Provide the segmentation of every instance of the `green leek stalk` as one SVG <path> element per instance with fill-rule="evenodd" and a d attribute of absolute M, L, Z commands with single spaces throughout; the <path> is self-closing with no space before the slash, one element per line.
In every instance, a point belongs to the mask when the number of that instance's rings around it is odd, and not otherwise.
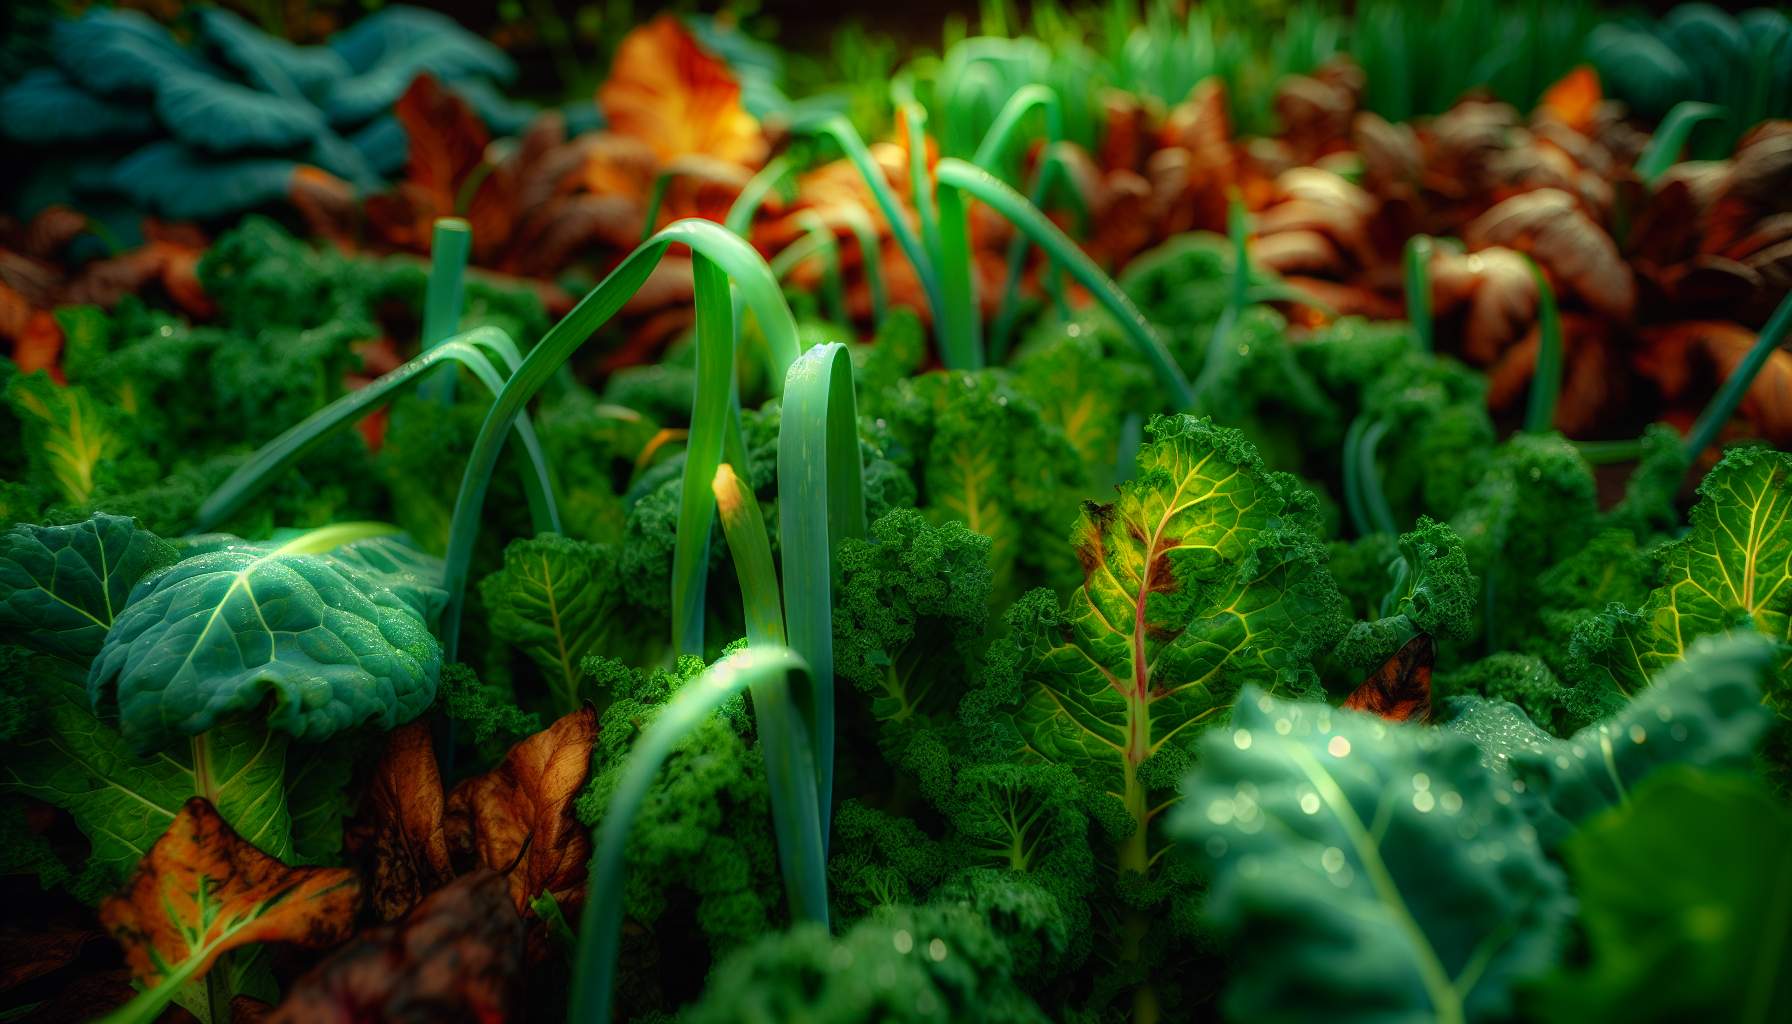
<path fill-rule="evenodd" d="M 463 281 L 471 244 L 471 228 L 466 220 L 456 217 L 442 217 L 434 222 L 431 250 L 431 267 L 426 290 L 425 305 L 420 338 L 424 352 L 440 344 L 457 332 L 463 308 Z M 451 404 L 454 399 L 454 376 L 445 373 L 430 381 L 423 391 L 425 395 L 442 404 Z"/>
<path fill-rule="evenodd" d="M 1727 379 L 1695 423 L 1688 437 L 1686 452 L 1689 464 L 1697 459 L 1715 441 L 1718 434 L 1732 416 L 1755 379 L 1792 329 L 1792 292 L 1784 297 L 1748 352 Z"/>
<path fill-rule="evenodd" d="M 1530 267 L 1538 292 L 1539 345 L 1530 389 L 1524 428 L 1527 433 L 1547 433 L 1553 429 L 1563 374 L 1564 342 L 1561 323 L 1554 292 L 1540 268 L 1532 261 Z"/>

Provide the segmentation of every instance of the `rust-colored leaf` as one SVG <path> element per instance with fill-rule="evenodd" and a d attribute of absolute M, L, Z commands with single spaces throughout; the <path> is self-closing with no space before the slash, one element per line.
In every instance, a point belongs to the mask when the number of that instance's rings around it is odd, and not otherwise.
<path fill-rule="evenodd" d="M 1499 245 L 1527 253 L 1547 269 L 1558 290 L 1570 290 L 1597 311 L 1615 320 L 1628 320 L 1636 302 L 1635 282 L 1610 236 L 1584 212 L 1572 196 L 1558 189 L 1539 189 L 1504 200 L 1468 225 L 1462 235 L 1473 249 Z"/>
<path fill-rule="evenodd" d="M 394 112 L 406 132 L 408 147 L 405 181 L 425 191 L 443 215 L 453 210 L 459 186 L 483 160 L 490 138 L 482 122 L 461 99 L 440 86 L 430 74 L 418 74 L 395 105 Z"/>
<path fill-rule="evenodd" d="M 100 921 L 122 946 L 134 977 L 147 988 L 177 972 L 199 978 L 225 951 L 266 942 L 289 942 L 315 948 L 332 945 L 349 936 L 360 899 L 360 888 L 353 871 L 341 868 L 288 867 L 238 836 L 203 797 L 191 798 L 133 872 L 121 893 L 100 906 Z"/>
<path fill-rule="evenodd" d="M 22 373 L 30 373 L 40 369 L 49 371 L 52 377 L 61 382 L 63 377 L 58 363 L 64 340 L 63 333 L 51 313 L 45 310 L 33 310 L 27 316 L 22 330 L 15 340 L 12 359 Z"/>
<path fill-rule="evenodd" d="M 1434 314 L 1445 317 L 1464 309 L 1462 357 L 1478 366 L 1490 365 L 1505 350 L 1522 339 L 1535 322 L 1538 306 L 1537 283 L 1522 255 L 1504 247 L 1493 247 L 1465 255 L 1440 246 L 1435 252 L 1431 264 Z"/>
<path fill-rule="evenodd" d="M 1576 67 L 1546 90 L 1540 102 L 1541 109 L 1557 120 L 1578 132 L 1585 133 L 1593 124 L 1603 96 L 1597 72 L 1590 66 L 1582 65 Z"/>
<path fill-rule="evenodd" d="M 444 792 L 427 724 L 413 721 L 389 734 L 384 754 L 376 767 L 356 819 L 344 835 L 348 849 L 367 865 L 368 904 L 380 921 L 397 920 L 453 876 L 443 824 Z"/>
<path fill-rule="evenodd" d="M 544 891 L 552 894 L 564 907 L 582 902 L 591 845 L 585 828 L 573 816 L 573 800 L 586 781 L 598 724 L 595 710 L 587 706 L 556 721 L 550 727 L 517 743 L 494 770 L 458 784 L 447 800 L 446 831 L 450 848 L 457 856 L 507 873 L 511 895 L 519 912 Z"/>
<path fill-rule="evenodd" d="M 525 926 L 510 898 L 505 877 L 487 869 L 463 877 L 432 894 L 396 925 L 368 930 L 293 984 L 283 1003 L 265 1019 L 271 1024 L 360 1024 L 364 1022 L 474 1022 L 494 1024 L 523 1018 L 522 968 L 525 958 Z"/>
<path fill-rule="evenodd" d="M 1723 321 L 1687 321 L 1644 330 L 1632 363 L 1637 371 L 1654 384 L 1667 406 L 1684 414 L 1680 418 L 1696 415 L 1754 345 L 1755 333 L 1737 324 Z M 1792 354 L 1780 349 L 1772 353 L 1738 406 L 1738 416 L 1749 425 L 1749 433 L 1782 448 L 1792 447 Z"/>
<path fill-rule="evenodd" d="M 612 131 L 647 141 L 663 163 L 687 154 L 700 154 L 751 166 L 763 161 L 768 146 L 758 123 L 741 105 L 739 84 L 726 64 L 703 48 L 675 16 L 663 15 L 625 35 L 617 51 L 609 76 L 597 93 Z"/>
<path fill-rule="evenodd" d="M 1427 722 L 1431 715 L 1431 677 L 1435 659 L 1435 644 L 1428 634 L 1421 632 L 1410 640 L 1357 688 L 1343 704 L 1346 709 L 1366 711 L 1394 721 Z"/>

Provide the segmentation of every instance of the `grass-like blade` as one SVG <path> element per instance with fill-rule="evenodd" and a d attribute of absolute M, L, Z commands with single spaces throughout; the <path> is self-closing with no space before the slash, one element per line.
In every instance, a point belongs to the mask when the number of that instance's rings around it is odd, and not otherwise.
<path fill-rule="evenodd" d="M 1748 352 L 1730 375 L 1694 424 L 1687 441 L 1686 452 L 1689 462 L 1698 458 L 1715 440 L 1722 428 L 1730 419 L 1756 377 L 1792 329 L 1792 292 L 1780 303 Z"/>
<path fill-rule="evenodd" d="M 831 323 L 849 324 L 841 273 L 841 261 L 838 242 L 832 230 L 812 211 L 802 211 L 797 220 L 807 236 L 816 240 L 822 268 L 821 294 L 824 314 Z"/>
<path fill-rule="evenodd" d="M 434 221 L 431 250 L 431 268 L 427 283 L 424 312 L 420 334 L 421 347 L 425 350 L 440 344 L 456 333 L 463 308 L 463 281 L 472 239 L 471 227 L 466 220 L 456 217 L 442 217 Z M 426 383 L 422 391 L 434 400 L 446 404 L 453 402 L 455 378 L 453 374 L 443 373 Z"/>
<path fill-rule="evenodd" d="M 942 360 L 947 368 L 957 370 L 977 369 L 983 367 L 982 322 L 978 301 L 974 266 L 970 246 L 967 210 L 962 191 L 951 187 L 940 187 L 937 198 L 939 244 L 935 254 L 943 302 L 936 324 Z"/>
<path fill-rule="evenodd" d="M 859 204 L 845 204 L 838 209 L 837 215 L 855 237 L 860 252 L 862 272 L 865 278 L 871 306 L 874 325 L 881 328 L 887 311 L 887 292 L 882 273 L 881 250 L 877 231 L 867 212 Z"/>
<path fill-rule="evenodd" d="M 745 239 L 749 236 L 754 218 L 773 190 L 791 169 L 791 162 L 787 156 L 780 155 L 769 162 L 748 181 L 736 198 L 725 217 L 724 224 L 731 231 Z"/>
<path fill-rule="evenodd" d="M 1634 169 L 1640 180 L 1651 185 L 1677 161 L 1679 155 L 1684 149 L 1692 132 L 1701 122 L 1722 117 L 1724 113 L 1722 108 L 1709 103 L 1688 100 L 1677 103 L 1662 120 L 1637 160 Z"/>
<path fill-rule="evenodd" d="M 1420 349 L 1426 352 L 1434 351 L 1434 326 L 1431 301 L 1430 262 L 1433 250 L 1432 240 L 1426 235 L 1416 235 L 1408 240 L 1403 253 L 1403 273 L 1407 316 Z"/>
<path fill-rule="evenodd" d="M 623 914 L 625 853 L 628 834 L 657 772 L 680 741 L 727 700 L 762 682 L 808 675 L 804 660 L 788 647 L 750 647 L 723 658 L 676 692 L 636 741 L 597 832 L 573 978 L 570 1020 L 576 1024 L 611 1024 L 611 999 L 619 952 Z"/>
<path fill-rule="evenodd" d="M 816 131 L 836 140 L 871 192 L 898 245 L 910 263 L 927 297 L 930 312 L 937 319 L 944 306 L 939 284 L 932 262 L 883 173 L 854 127 L 842 117 L 832 117 L 821 123 Z"/>
<path fill-rule="evenodd" d="M 754 713 L 765 764 L 778 855 L 793 919 L 827 923 L 825 828 L 818 791 L 811 727 L 817 693 L 830 688 L 826 680 L 793 689 L 785 676 L 775 675 L 751 685 Z M 765 525 L 757 499 L 725 461 L 717 470 L 711 487 L 741 589 L 749 645 L 755 648 L 779 648 L 786 642 L 778 582 Z"/>
<path fill-rule="evenodd" d="M 867 532 L 855 397 L 850 358 L 844 345 L 831 343 L 810 348 L 790 368 L 785 387 L 778 460 L 780 545 L 783 556 L 785 620 L 789 644 L 816 669 L 813 711 L 807 733 L 813 738 L 822 832 L 825 842 L 830 818 L 835 739 L 834 729 L 832 555 L 843 539 L 864 537 Z"/>
<path fill-rule="evenodd" d="M 1048 143 L 1057 143 L 1063 140 L 1063 118 L 1061 105 L 1055 92 L 1043 85 L 1034 83 L 1017 90 L 1004 106 L 977 149 L 971 162 L 998 176 L 1003 168 L 998 166 L 1006 161 L 1022 131 L 1024 118 L 1034 109 L 1043 110 L 1046 124 L 1046 139 Z"/>
<path fill-rule="evenodd" d="M 616 313 L 645 282 L 670 245 L 682 244 L 701 254 L 718 266 L 756 317 L 764 335 L 768 377 L 779 388 L 797 353 L 796 325 L 768 265 L 748 243 L 719 224 L 688 218 L 665 227 L 647 244 L 637 248 L 540 340 L 500 391 L 475 441 L 456 500 L 443 574 L 448 599 L 442 620 L 442 640 L 446 656 L 452 660 L 458 649 L 459 621 L 485 497 L 511 423 L 585 341 Z M 699 457 L 694 423 L 687 461 L 686 494 L 695 488 L 701 495 L 703 530 L 688 541 L 681 519 L 679 544 L 700 543 L 706 546 L 714 509 L 709 484 L 720 458 Z M 694 577 L 706 569 L 706 560 L 686 557 Z M 684 581 L 685 593 L 701 602 L 702 588 Z M 724 415 L 733 414 L 732 392 L 724 396 Z M 701 475 L 691 480 L 691 465 L 709 463 Z M 698 312 L 701 317 L 707 307 L 700 302 Z"/>
<path fill-rule="evenodd" d="M 1545 433 L 1552 430 L 1560 391 L 1563 371 L 1563 338 L 1560 317 L 1554 292 L 1542 270 L 1532 261 L 1529 265 L 1538 290 L 1538 319 L 1539 343 L 1528 400 L 1524 429 L 1530 433 Z"/>
<path fill-rule="evenodd" d="M 964 190 L 993 209 L 1030 238 L 1060 264 L 1115 318 L 1179 408 L 1192 407 L 1193 390 L 1156 332 L 1121 289 L 1081 249 L 1020 194 L 985 171 L 962 160 L 948 158 L 940 161 L 935 171 L 941 186 Z"/>
<path fill-rule="evenodd" d="M 210 532 L 249 502 L 280 473 L 339 430 L 351 425 L 384 403 L 422 382 L 432 370 L 450 363 L 465 365 L 496 397 L 505 382 L 486 357 L 486 352 L 495 353 L 511 372 L 521 363 L 514 342 L 501 331 L 490 327 L 476 329 L 437 345 L 360 389 L 340 397 L 262 446 L 207 497 L 196 513 L 191 533 Z M 529 419 L 522 415 L 514 424 L 530 467 L 524 479 L 534 526 L 540 532 L 560 532 L 560 522 L 546 460 Z"/>

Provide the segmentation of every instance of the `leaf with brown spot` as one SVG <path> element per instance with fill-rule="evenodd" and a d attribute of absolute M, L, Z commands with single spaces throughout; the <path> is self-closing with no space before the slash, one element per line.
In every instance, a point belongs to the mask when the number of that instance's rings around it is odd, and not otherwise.
<path fill-rule="evenodd" d="M 288 942 L 314 948 L 331 946 L 349 936 L 360 901 L 360 888 L 353 871 L 342 868 L 292 868 L 267 855 L 237 835 L 204 797 L 191 798 L 132 874 L 121 893 L 101 904 L 100 921 L 123 947 L 133 975 L 147 989 L 132 1002 L 146 1020 L 171 1000 L 183 985 L 204 975 L 224 952 L 261 943 Z"/>
<path fill-rule="evenodd" d="M 1342 705 L 1345 709 L 1369 712 L 1394 721 L 1428 722 L 1431 716 L 1431 679 L 1435 658 L 1435 644 L 1429 634 L 1421 632 L 1412 638 L 1359 686 Z"/>
<path fill-rule="evenodd" d="M 389 734 L 386 745 L 355 820 L 345 833 L 345 845 L 365 863 L 369 905 L 380 921 L 389 922 L 400 918 L 427 895 L 453 877 L 443 822 L 445 802 L 443 788 L 427 724 L 412 721 Z"/>
<path fill-rule="evenodd" d="M 619 45 L 609 76 L 597 92 L 612 131 L 636 137 L 650 144 L 662 163 L 687 154 L 701 154 L 741 164 L 756 165 L 764 159 L 768 145 L 758 123 L 742 106 L 740 85 L 726 64 L 703 48 L 675 16 L 665 15 L 632 30 Z"/>
<path fill-rule="evenodd" d="M 460 782 L 448 799 L 445 827 L 451 852 L 458 858 L 506 872 L 515 907 L 522 912 L 538 894 L 551 893 L 563 908 L 582 902 L 590 849 L 589 834 L 573 815 L 573 801 L 587 779 L 597 728 L 597 712 L 587 705 L 515 745 L 499 765 L 486 774 Z"/>
<path fill-rule="evenodd" d="M 523 1018 L 522 968 L 525 960 L 525 926 L 511 900 L 505 877 L 483 869 L 463 877 L 430 895 L 397 925 L 368 930 L 293 984 L 283 1003 L 266 1018 L 269 1024 L 359 1024 L 363 1022 L 475 1022 L 495 1024 Z"/>

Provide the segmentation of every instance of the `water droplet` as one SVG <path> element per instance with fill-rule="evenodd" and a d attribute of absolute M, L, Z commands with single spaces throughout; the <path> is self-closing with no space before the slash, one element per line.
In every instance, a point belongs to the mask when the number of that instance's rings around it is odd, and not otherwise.
<path fill-rule="evenodd" d="M 1345 858 L 1343 851 L 1336 847 L 1327 847 L 1321 854 L 1321 865 L 1327 872 L 1337 872 L 1344 866 Z"/>
<path fill-rule="evenodd" d="M 1221 798 L 1213 801 L 1208 807 L 1207 816 L 1214 825 L 1225 825 L 1231 822 L 1234 814 L 1233 802 L 1229 799 Z"/>
<path fill-rule="evenodd" d="M 1643 728 L 1637 724 L 1632 724 L 1628 731 L 1628 736 L 1632 743 L 1640 745 L 1644 743 L 1646 738 L 1646 734 Z"/>
<path fill-rule="evenodd" d="M 1412 784 L 1415 791 L 1423 792 L 1429 789 L 1430 785 L 1430 781 L 1429 776 L 1425 773 L 1421 772 L 1415 774 L 1412 779 Z"/>
<path fill-rule="evenodd" d="M 1446 791 L 1439 798 L 1439 805 L 1446 814 L 1456 814 L 1462 809 L 1463 799 L 1459 793 L 1452 791 Z"/>
<path fill-rule="evenodd" d="M 1300 808 L 1305 814 L 1312 815 L 1318 812 L 1320 805 L 1320 799 L 1316 793 L 1309 792 L 1303 795 L 1300 799 Z"/>
<path fill-rule="evenodd" d="M 1436 799 L 1429 791 L 1421 791 L 1414 794 L 1412 800 L 1414 808 L 1421 813 L 1426 813 L 1432 810 L 1436 803 Z"/>
<path fill-rule="evenodd" d="M 1221 836 L 1212 836 L 1207 840 L 1206 849 L 1210 857 L 1217 859 L 1225 855 L 1229 847 L 1227 841 Z"/>
<path fill-rule="evenodd" d="M 928 957 L 935 962 L 942 962 L 946 959 L 948 950 L 946 945 L 941 939 L 936 937 L 929 942 L 928 949 Z"/>
<path fill-rule="evenodd" d="M 1339 758 L 1345 757 L 1350 753 L 1351 745 L 1348 739 L 1342 736 L 1334 736 L 1328 744 L 1327 749 L 1332 756 Z"/>
<path fill-rule="evenodd" d="M 1286 736 L 1290 734 L 1292 730 L 1292 722 L 1286 718 L 1280 718 L 1275 723 L 1274 728 L 1278 735 Z"/>
<path fill-rule="evenodd" d="M 1251 747 L 1252 741 L 1252 737 L 1249 731 L 1245 729 L 1237 729 L 1233 736 L 1233 740 L 1236 747 L 1240 750 L 1247 750 Z"/>
<path fill-rule="evenodd" d="M 905 955 L 912 951 L 914 944 L 913 936 L 906 930 L 897 930 L 893 936 L 893 944 L 897 953 Z"/>

